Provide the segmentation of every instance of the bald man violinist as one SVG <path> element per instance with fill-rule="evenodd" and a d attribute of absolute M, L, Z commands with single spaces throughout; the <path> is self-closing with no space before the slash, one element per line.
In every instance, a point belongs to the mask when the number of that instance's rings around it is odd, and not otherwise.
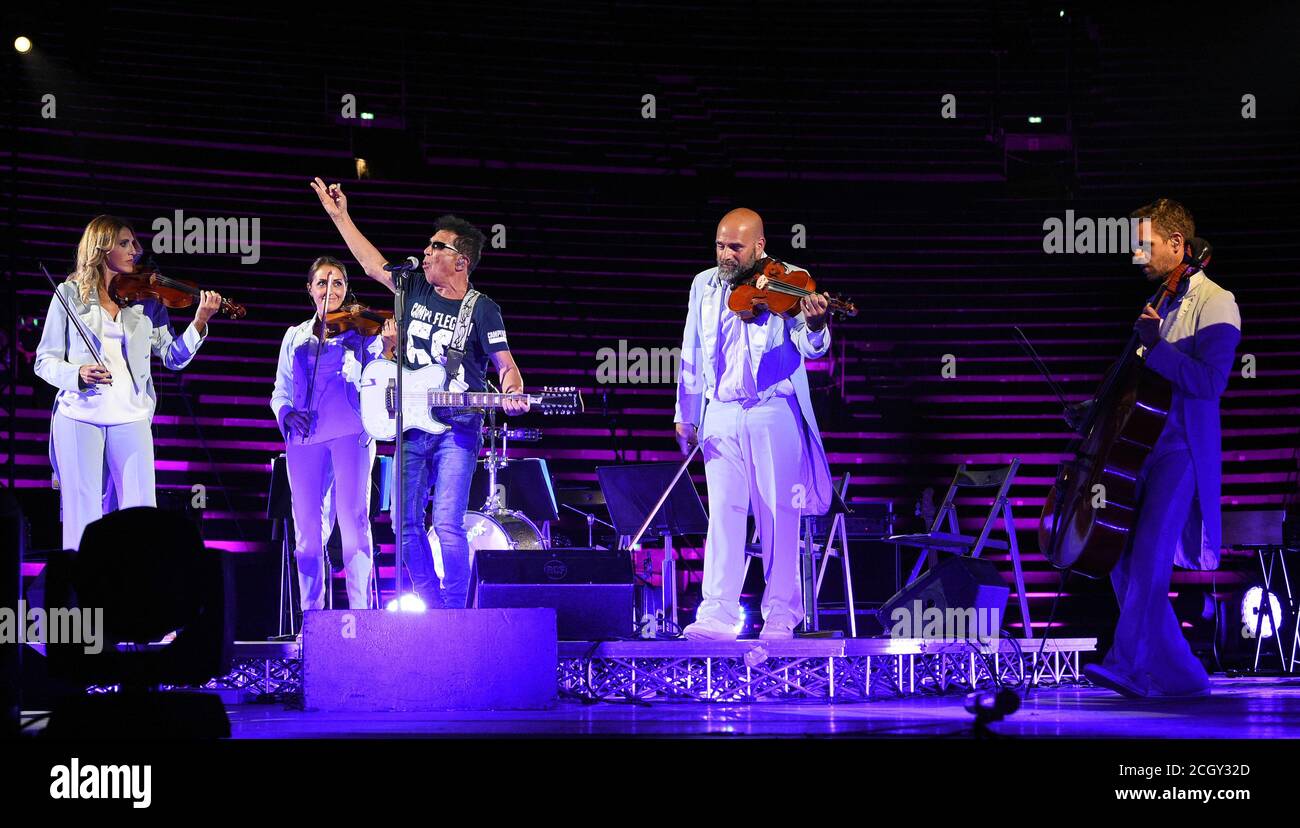
<path fill-rule="evenodd" d="M 829 469 L 811 404 L 804 360 L 822 357 L 830 347 L 826 298 L 813 293 L 801 299 L 797 314 L 786 317 L 763 309 L 748 322 L 727 308 L 733 287 L 751 275 L 764 257 L 765 241 L 761 216 L 750 209 L 735 209 L 723 217 L 717 228 L 715 247 L 717 265 L 693 277 L 682 347 L 682 370 L 678 381 L 675 417 L 677 439 L 684 454 L 699 442 L 704 457 L 709 506 L 702 599 L 694 622 L 683 631 L 689 639 L 733 640 L 738 636 L 747 536 L 747 517 L 752 505 L 760 536 L 766 587 L 762 603 L 763 639 L 790 639 L 805 616 L 799 577 L 799 523 L 802 515 L 825 513 L 832 497 Z M 767 278 L 760 275 L 756 287 L 763 289 Z"/>

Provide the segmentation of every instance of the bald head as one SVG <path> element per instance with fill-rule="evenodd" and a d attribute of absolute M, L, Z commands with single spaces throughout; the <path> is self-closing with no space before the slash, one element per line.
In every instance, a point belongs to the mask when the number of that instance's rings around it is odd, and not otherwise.
<path fill-rule="evenodd" d="M 720 221 L 717 230 L 715 246 L 719 275 L 729 281 L 750 269 L 763 255 L 765 240 L 762 219 L 755 211 L 745 208 L 737 208 L 727 213 Z"/>
<path fill-rule="evenodd" d="M 720 234 L 726 229 L 733 229 L 737 232 L 751 235 L 751 241 L 764 237 L 763 223 L 759 214 L 749 208 L 736 208 L 727 213 L 719 223 L 718 230 Z"/>

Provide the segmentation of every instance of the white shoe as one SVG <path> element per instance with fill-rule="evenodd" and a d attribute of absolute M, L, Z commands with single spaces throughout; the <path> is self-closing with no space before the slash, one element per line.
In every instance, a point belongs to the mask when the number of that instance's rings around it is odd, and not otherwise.
<path fill-rule="evenodd" d="M 724 623 L 708 618 L 702 618 L 683 629 L 683 636 L 688 639 L 693 640 L 724 641 L 734 641 L 737 637 L 737 633 L 734 627 L 728 627 Z"/>
<path fill-rule="evenodd" d="M 795 637 L 793 628 L 785 623 L 781 622 L 767 622 L 764 626 L 759 636 L 759 640 L 791 640 Z"/>

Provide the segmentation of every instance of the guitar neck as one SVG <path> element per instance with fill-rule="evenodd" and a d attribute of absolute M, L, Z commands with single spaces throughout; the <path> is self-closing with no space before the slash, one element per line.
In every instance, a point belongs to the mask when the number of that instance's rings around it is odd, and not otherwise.
<path fill-rule="evenodd" d="M 502 400 L 520 395 L 491 392 L 465 392 L 431 391 L 428 394 L 428 405 L 433 408 L 445 407 L 496 408 L 502 407 Z M 539 396 L 524 394 L 532 405 L 540 404 L 543 399 Z"/>

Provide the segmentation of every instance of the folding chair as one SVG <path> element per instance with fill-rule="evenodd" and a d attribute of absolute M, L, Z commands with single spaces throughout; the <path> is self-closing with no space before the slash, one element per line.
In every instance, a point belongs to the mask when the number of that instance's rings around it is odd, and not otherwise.
<path fill-rule="evenodd" d="M 857 636 L 847 535 L 845 528 L 845 515 L 850 511 L 842 504 L 849 485 L 849 474 L 845 473 L 837 485 L 832 480 L 832 487 L 836 492 L 830 512 L 832 520 L 825 543 L 818 544 L 813 536 L 813 516 L 805 516 L 802 520 L 800 547 L 801 587 L 804 593 L 805 617 L 802 627 L 804 632 L 819 631 L 819 596 L 829 559 L 837 556 L 840 560 L 844 579 L 850 638 Z M 745 579 L 752 561 L 761 557 L 757 525 L 747 546 Z M 838 539 L 839 549 L 835 546 Z M 820 565 L 817 559 L 820 553 Z"/>
<path fill-rule="evenodd" d="M 1013 482 L 1020 463 L 1019 458 L 1013 458 L 1009 465 L 987 470 L 969 470 L 965 464 L 960 465 L 927 533 L 892 535 L 887 542 L 916 547 L 922 550 L 909 576 L 908 584 L 915 582 L 920 576 L 927 561 L 933 567 L 941 551 L 978 558 L 985 549 L 1009 551 L 1025 638 L 1033 638 L 1022 567 L 1013 517 L 1007 494 Z M 956 494 L 981 490 L 996 489 L 991 507 L 978 536 L 963 535 L 960 530 L 955 505 Z M 1000 513 L 1006 541 L 989 538 Z"/>

